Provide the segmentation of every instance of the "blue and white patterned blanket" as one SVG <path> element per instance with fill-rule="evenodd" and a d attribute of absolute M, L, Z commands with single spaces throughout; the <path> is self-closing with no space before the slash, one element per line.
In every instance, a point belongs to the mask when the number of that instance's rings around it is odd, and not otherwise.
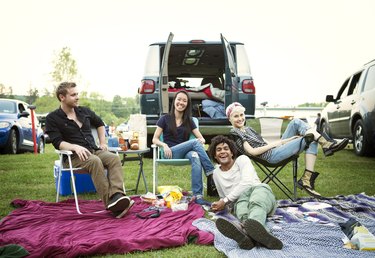
<path fill-rule="evenodd" d="M 283 200 L 278 201 L 278 208 L 275 215 L 283 216 L 281 222 L 276 220 L 271 220 L 266 223 L 273 234 L 283 242 L 284 246 L 282 250 L 271 250 L 261 247 L 257 247 L 250 250 L 243 250 L 239 248 L 236 242 L 222 235 L 217 229 L 214 222 L 210 220 L 202 218 L 194 221 L 193 225 L 202 230 L 210 232 L 215 236 L 214 244 L 217 249 L 229 257 L 275 257 L 279 258 L 284 257 L 296 257 L 300 258 L 313 257 L 375 257 L 375 252 L 353 250 L 344 248 L 342 240 L 345 236 L 338 223 L 345 222 L 350 218 L 354 218 L 375 234 L 375 198 L 362 193 L 360 194 L 345 196 L 338 196 L 325 200 L 318 200 L 311 198 L 301 198 L 294 202 Z M 330 204 L 332 207 L 317 210 L 318 214 L 313 217 L 300 217 L 301 213 L 312 211 L 301 205 L 307 202 L 317 202 Z"/>

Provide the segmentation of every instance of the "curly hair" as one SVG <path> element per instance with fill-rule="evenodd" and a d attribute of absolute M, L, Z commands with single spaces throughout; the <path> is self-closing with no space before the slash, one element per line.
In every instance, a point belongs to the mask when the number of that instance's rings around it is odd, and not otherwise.
<path fill-rule="evenodd" d="M 210 145 L 208 149 L 208 153 L 212 160 L 216 162 L 216 163 L 220 163 L 215 159 L 216 150 L 216 147 L 217 145 L 226 143 L 229 147 L 233 155 L 234 160 L 237 156 L 237 152 L 234 141 L 225 136 L 221 135 L 217 135 L 219 136 L 215 136 L 211 141 Z"/>

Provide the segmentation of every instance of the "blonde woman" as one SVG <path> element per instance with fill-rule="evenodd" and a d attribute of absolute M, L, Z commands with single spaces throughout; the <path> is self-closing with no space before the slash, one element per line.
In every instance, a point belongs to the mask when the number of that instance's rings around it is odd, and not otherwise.
<path fill-rule="evenodd" d="M 318 198 L 322 196 L 315 190 L 315 181 L 319 174 L 314 170 L 318 149 L 318 144 L 321 145 L 325 156 L 331 156 L 334 152 L 344 149 L 348 142 L 348 139 L 338 142 L 323 136 L 314 129 L 313 129 L 306 123 L 299 119 L 292 120 L 288 125 L 280 140 L 273 142 L 266 142 L 255 130 L 250 127 L 245 126 L 245 109 L 239 102 L 234 102 L 227 107 L 226 114 L 233 127 L 230 134 L 234 137 L 238 151 L 242 154 L 246 154 L 259 157 L 271 163 L 277 163 L 296 154 L 305 151 L 305 170 L 303 175 L 298 181 L 298 187 L 305 190 L 311 195 Z"/>

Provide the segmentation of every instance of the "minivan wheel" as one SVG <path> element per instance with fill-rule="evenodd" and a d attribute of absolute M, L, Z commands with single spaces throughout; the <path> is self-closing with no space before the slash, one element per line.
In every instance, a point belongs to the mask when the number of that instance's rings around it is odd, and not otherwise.
<path fill-rule="evenodd" d="M 362 120 L 358 120 L 355 124 L 353 132 L 353 144 L 354 150 L 356 155 L 361 156 L 363 156 L 367 154 L 369 148 L 368 139 L 366 139 L 365 128 L 364 128 Z"/>

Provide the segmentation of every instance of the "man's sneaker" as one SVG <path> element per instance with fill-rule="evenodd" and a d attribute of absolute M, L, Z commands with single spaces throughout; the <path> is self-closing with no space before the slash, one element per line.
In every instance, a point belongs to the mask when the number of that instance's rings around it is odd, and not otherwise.
<path fill-rule="evenodd" d="M 227 220 L 222 218 L 218 218 L 216 221 L 216 226 L 221 233 L 225 236 L 232 239 L 237 242 L 240 248 L 243 249 L 249 250 L 253 248 L 255 246 L 253 241 L 252 240 L 244 231 L 241 227 L 234 222 L 231 222 Z"/>
<path fill-rule="evenodd" d="M 117 212 L 113 214 L 117 217 L 115 218 L 121 218 L 125 216 L 130 209 L 134 204 L 135 203 L 134 200 L 130 200 L 130 204 L 129 205 L 126 209 L 121 212 Z"/>
<path fill-rule="evenodd" d="M 250 237 L 250 238 L 264 246 L 269 249 L 275 249 L 279 250 L 283 248 L 283 243 L 277 238 L 268 232 L 262 224 L 257 221 L 252 219 L 249 219 L 244 222 L 244 228 L 246 232 Z"/>
<path fill-rule="evenodd" d="M 109 210 L 113 213 L 125 211 L 124 210 L 129 207 L 130 202 L 130 198 L 122 193 L 115 193 L 110 199 L 107 208 Z"/>

